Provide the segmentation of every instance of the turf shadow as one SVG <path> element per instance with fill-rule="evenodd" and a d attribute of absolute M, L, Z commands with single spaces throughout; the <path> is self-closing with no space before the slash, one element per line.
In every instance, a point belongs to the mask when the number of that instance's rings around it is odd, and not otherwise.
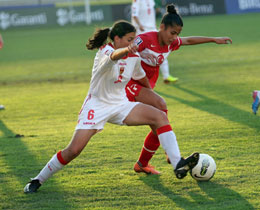
<path fill-rule="evenodd" d="M 27 138 L 21 134 L 17 134 L 8 128 L 2 120 L 0 120 L 0 136 L 0 156 L 3 166 L 4 170 L 1 170 L 0 177 L 0 188 L 4 195 L 0 196 L 0 208 L 7 209 L 39 209 L 51 207 L 61 209 L 63 208 L 68 209 L 73 209 L 70 202 L 66 201 L 66 192 L 60 191 L 58 185 L 54 180 L 50 180 L 47 188 L 43 189 L 41 187 L 40 192 L 33 194 L 23 194 L 23 188 L 28 180 L 29 182 L 30 177 L 34 176 L 40 171 L 43 166 L 28 149 L 22 140 L 22 138 Z M 15 186 L 15 184 L 10 182 L 10 180 L 16 180 L 19 184 Z M 4 197 L 6 199 L 1 201 Z"/>
<path fill-rule="evenodd" d="M 159 192 L 163 195 L 170 199 L 175 205 L 168 204 L 166 209 L 174 209 L 174 206 L 177 206 L 182 209 L 189 210 L 195 210 L 214 209 L 232 209 L 245 210 L 243 209 L 254 210 L 253 206 L 244 198 L 238 193 L 222 185 L 212 182 L 198 182 L 198 185 L 201 190 L 199 191 L 192 190 L 187 188 L 187 184 L 182 187 L 181 180 L 177 180 L 170 185 L 172 186 L 165 186 L 161 183 L 160 176 L 151 175 L 149 176 L 143 176 L 139 178 L 145 184 L 154 190 Z M 185 197 L 181 196 L 186 193 Z M 188 194 L 191 197 L 187 197 Z M 192 188 L 192 186 L 189 187 Z"/>
<path fill-rule="evenodd" d="M 245 125 L 258 131 L 260 131 L 260 125 L 258 119 L 253 114 L 243 110 L 237 108 L 228 104 L 226 104 L 218 100 L 210 98 L 197 92 L 195 92 L 189 89 L 182 87 L 179 85 L 175 85 L 174 88 L 176 88 L 191 95 L 199 98 L 200 100 L 195 101 L 191 101 L 186 98 L 186 99 L 178 97 L 173 94 L 168 94 L 163 92 L 157 91 L 156 92 L 160 95 L 167 98 L 173 99 L 196 109 L 210 113 L 224 118 L 225 119 L 241 124 Z"/>

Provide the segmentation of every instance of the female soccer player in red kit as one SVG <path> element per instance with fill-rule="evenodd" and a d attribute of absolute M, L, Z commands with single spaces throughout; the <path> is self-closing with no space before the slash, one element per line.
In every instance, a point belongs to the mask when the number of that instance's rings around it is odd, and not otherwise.
<path fill-rule="evenodd" d="M 137 31 L 137 35 L 141 34 L 142 33 L 153 31 L 157 31 L 156 22 L 155 1 L 153 0 L 133 0 L 132 5 L 132 16 L 131 21 L 132 23 L 135 27 Z M 178 81 L 178 78 L 176 77 L 171 76 L 170 73 L 168 61 L 166 58 L 163 63 L 160 66 L 160 68 L 164 82 L 167 83 L 171 82 L 173 83 Z"/>
<path fill-rule="evenodd" d="M 137 101 L 151 105 L 167 113 L 167 108 L 165 100 L 152 90 L 155 86 L 159 75 L 159 67 L 172 51 L 178 50 L 181 45 L 191 45 L 207 43 L 225 44 L 232 43 L 232 40 L 228 37 L 204 37 L 202 36 L 178 37 L 182 30 L 183 24 L 182 18 L 181 18 L 176 9 L 174 4 L 172 4 L 167 6 L 167 12 L 163 17 L 160 26 L 160 30 L 157 32 L 149 32 L 141 34 L 136 37 L 135 42 L 139 47 L 138 51 L 142 57 L 141 66 L 145 71 L 150 83 L 151 88 L 143 87 L 139 82 L 132 79 L 126 87 L 127 95 L 130 101 Z M 146 138 L 139 159 L 134 166 L 134 170 L 137 172 L 143 172 L 149 174 L 157 174 L 161 173 L 157 171 L 150 165 L 148 163 L 160 145 L 157 134 L 151 131 Z M 171 157 L 169 157 L 174 168 L 178 162 Z"/>

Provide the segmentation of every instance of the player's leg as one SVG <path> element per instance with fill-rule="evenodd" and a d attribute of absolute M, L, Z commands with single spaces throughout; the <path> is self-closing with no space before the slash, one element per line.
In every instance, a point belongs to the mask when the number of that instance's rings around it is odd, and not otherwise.
<path fill-rule="evenodd" d="M 173 167 L 176 168 L 177 163 L 181 160 L 180 152 L 176 138 L 176 137 L 169 124 L 167 117 L 165 113 L 151 106 L 144 104 L 137 104 L 129 114 L 124 121 L 127 125 L 146 125 L 144 124 L 150 125 L 150 126 L 154 132 L 157 131 L 157 134 L 162 145 L 163 144 L 164 149 L 169 156 L 170 159 Z M 143 165 L 139 165 L 142 170 Z M 136 172 L 140 172 L 142 171 L 138 171 Z"/>
<path fill-rule="evenodd" d="M 138 165 L 142 167 L 146 167 L 159 147 L 160 146 L 160 142 L 156 132 L 150 131 L 146 137 L 139 158 L 137 162 Z M 167 114 L 167 106 L 165 100 L 159 95 L 152 90 L 147 88 L 143 87 L 135 98 L 135 100 L 143 103 L 151 105 L 163 111 Z M 135 172 L 138 167 L 135 163 Z M 167 160 L 170 164 L 168 156 L 166 157 Z"/>
<path fill-rule="evenodd" d="M 154 131 L 151 131 L 146 138 L 140 155 L 139 160 L 135 163 L 134 168 L 134 169 L 137 173 L 142 172 L 149 174 L 160 174 L 160 172 L 154 169 L 154 167 L 148 164 L 149 161 L 160 145 L 160 143 L 156 133 L 156 128 L 154 128 Z M 162 119 L 166 120 L 165 121 L 162 125 L 169 123 L 168 122 L 166 115 L 162 112 L 155 108 L 144 104 L 138 104 L 131 112 L 127 117 L 124 122 L 128 125 L 143 124 L 148 124 L 154 126 L 153 123 L 159 120 L 155 118 L 161 115 L 162 115 Z"/>
<path fill-rule="evenodd" d="M 137 96 L 135 96 L 135 101 L 142 102 L 142 103 L 150 105 L 159 109 L 163 111 L 167 111 L 167 106 L 165 100 L 158 94 L 151 89 L 143 87 L 142 87 Z"/>
<path fill-rule="evenodd" d="M 145 124 L 149 125 L 154 132 L 156 130 L 159 140 L 163 147 L 163 148 L 168 155 L 173 168 L 176 175 L 178 179 L 184 178 L 187 174 L 187 172 L 197 164 L 199 156 L 198 153 L 194 153 L 189 157 L 185 159 L 181 157 L 179 148 L 175 134 L 169 124 L 167 117 L 165 113 L 151 106 L 144 104 L 137 104 L 127 116 L 124 121 L 127 125 L 145 125 Z M 147 173 L 158 174 L 158 172 L 153 173 L 154 169 L 149 166 L 143 167 L 139 165 L 140 170 L 136 172 L 143 172 Z"/>
<path fill-rule="evenodd" d="M 169 66 L 168 61 L 166 58 L 163 63 L 160 66 L 160 70 L 162 74 L 164 82 L 167 83 L 171 82 L 174 83 L 178 81 L 178 78 L 176 77 L 171 76 L 169 72 Z"/>
<path fill-rule="evenodd" d="M 85 147 L 89 141 L 92 136 L 96 133 L 96 129 L 78 129 L 80 130 L 76 130 L 69 145 L 63 150 L 54 155 L 35 178 L 34 178 L 25 186 L 24 191 L 26 193 L 33 193 L 37 191 L 38 189 L 47 179 L 60 170 L 71 161 L 78 156 Z"/>

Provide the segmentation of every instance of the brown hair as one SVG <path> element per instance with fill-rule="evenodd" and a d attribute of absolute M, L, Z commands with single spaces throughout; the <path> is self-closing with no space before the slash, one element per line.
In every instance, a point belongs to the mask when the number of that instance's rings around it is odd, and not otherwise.
<path fill-rule="evenodd" d="M 132 32 L 136 32 L 136 30 L 134 26 L 130 23 L 126 21 L 122 20 L 115 22 L 112 28 L 97 29 L 91 38 L 90 37 L 86 45 L 87 49 L 91 50 L 93 49 L 97 49 L 104 45 L 107 40 L 108 36 L 112 41 L 114 41 L 114 37 L 117 36 L 121 38 L 127 34 L 128 33 Z"/>

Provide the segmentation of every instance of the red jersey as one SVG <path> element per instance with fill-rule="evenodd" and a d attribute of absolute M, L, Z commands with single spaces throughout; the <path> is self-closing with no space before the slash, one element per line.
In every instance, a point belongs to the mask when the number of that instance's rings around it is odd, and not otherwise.
<path fill-rule="evenodd" d="M 171 45 L 160 46 L 158 39 L 158 32 L 154 31 L 150 32 L 149 32 L 141 34 L 136 37 L 134 42 L 139 46 L 139 48 L 138 52 L 147 53 L 155 55 L 157 59 L 156 60 L 156 64 L 154 64 L 148 60 L 146 59 L 140 58 L 142 59 L 141 64 L 150 82 L 151 87 L 154 88 L 158 78 L 159 74 L 159 67 L 172 51 L 178 50 L 182 42 L 181 38 L 179 37 L 170 44 Z M 134 80 L 132 78 L 132 84 Z"/>

